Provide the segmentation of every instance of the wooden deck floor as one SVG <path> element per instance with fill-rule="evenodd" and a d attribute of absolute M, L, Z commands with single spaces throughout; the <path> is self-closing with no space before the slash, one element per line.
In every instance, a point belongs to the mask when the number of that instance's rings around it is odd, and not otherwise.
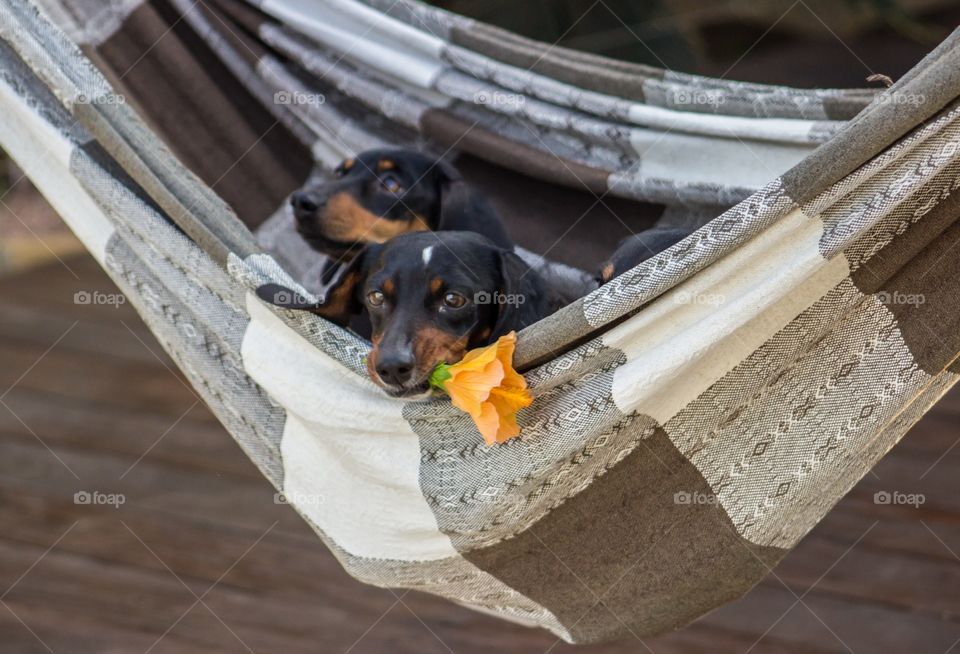
<path fill-rule="evenodd" d="M 504 623 L 429 596 L 367 587 L 349 578 L 288 506 L 275 504 L 273 492 L 183 381 L 130 307 L 74 304 L 74 292 L 116 292 L 104 274 L 85 256 L 0 281 L 0 654 L 152 652 L 159 654 L 371 652 L 477 654 L 575 651 L 546 633 Z M 806 652 L 901 652 L 941 654 L 960 644 L 960 446 L 960 392 L 946 397 L 771 575 L 747 596 L 712 613 L 686 629 L 641 643 L 633 640 L 578 650 L 591 653 Z M 76 504 L 73 495 L 82 492 L 123 493 L 126 502 L 117 508 Z M 921 507 L 876 505 L 877 491 L 924 494 Z"/>

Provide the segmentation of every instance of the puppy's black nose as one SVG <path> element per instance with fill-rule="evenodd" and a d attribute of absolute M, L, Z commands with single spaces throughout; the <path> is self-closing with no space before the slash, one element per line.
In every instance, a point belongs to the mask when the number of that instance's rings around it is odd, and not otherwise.
<path fill-rule="evenodd" d="M 401 386 L 410 380 L 414 370 L 415 361 L 411 351 L 402 351 L 386 353 L 382 352 L 378 360 L 376 367 L 377 373 L 383 381 L 387 384 L 395 386 Z"/>
<path fill-rule="evenodd" d="M 297 217 L 305 216 L 319 209 L 319 204 L 317 199 L 312 193 L 300 191 L 292 194 L 290 202 L 295 211 Z"/>

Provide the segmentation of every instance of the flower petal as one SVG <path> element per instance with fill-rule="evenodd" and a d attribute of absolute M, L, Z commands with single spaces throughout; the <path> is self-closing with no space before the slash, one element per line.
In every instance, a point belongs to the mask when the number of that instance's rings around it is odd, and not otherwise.
<path fill-rule="evenodd" d="M 500 418 L 493 404 L 488 402 L 484 402 L 479 413 L 473 416 L 474 422 L 486 443 L 491 446 L 498 442 L 498 438 L 500 427 Z"/>
<path fill-rule="evenodd" d="M 492 360 L 483 369 L 459 371 L 444 383 L 444 388 L 450 396 L 452 404 L 473 416 L 479 415 L 480 410 L 480 403 L 486 401 L 492 388 L 496 387 L 502 380 L 504 375 L 503 367 L 499 361 Z"/>

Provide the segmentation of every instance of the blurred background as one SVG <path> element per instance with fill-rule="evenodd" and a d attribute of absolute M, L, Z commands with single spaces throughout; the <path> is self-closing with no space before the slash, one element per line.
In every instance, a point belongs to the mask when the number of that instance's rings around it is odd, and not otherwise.
<path fill-rule="evenodd" d="M 128 304 L 77 304 L 76 292 L 117 292 L 12 161 L 0 155 L 0 514 L 0 653 L 167 652 L 574 652 L 548 634 L 500 622 L 426 595 L 368 587 L 350 579 L 289 507 L 285 507 L 195 395 Z M 939 404 L 772 574 L 752 592 L 673 635 L 576 649 L 593 653 L 660 652 L 948 652 L 960 646 L 960 447 L 960 393 L 952 392 Z M 899 78 L 960 23 L 960 4 L 953 0 L 827 0 L 698 2 L 694 0 L 439 0 L 433 4 L 557 45 L 678 71 L 799 87 L 859 87 L 872 71 Z M 73 498 L 82 484 L 125 497 L 118 506 L 85 506 Z M 877 493 L 911 493 L 924 499 L 913 507 L 878 504 Z"/>

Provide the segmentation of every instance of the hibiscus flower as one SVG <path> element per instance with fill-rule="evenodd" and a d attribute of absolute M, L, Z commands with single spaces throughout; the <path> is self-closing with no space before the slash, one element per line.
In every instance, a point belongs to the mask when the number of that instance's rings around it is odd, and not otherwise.
<path fill-rule="evenodd" d="M 485 347 L 472 350 L 457 364 L 439 364 L 431 376 L 431 385 L 444 391 L 450 396 L 452 404 L 470 415 L 487 444 L 502 443 L 518 435 L 521 431 L 516 422 L 516 413 L 521 409 L 530 405 L 532 401 L 524 377 L 514 370 L 512 362 L 516 339 L 516 332 L 511 332 L 499 338 L 497 342 Z"/>

